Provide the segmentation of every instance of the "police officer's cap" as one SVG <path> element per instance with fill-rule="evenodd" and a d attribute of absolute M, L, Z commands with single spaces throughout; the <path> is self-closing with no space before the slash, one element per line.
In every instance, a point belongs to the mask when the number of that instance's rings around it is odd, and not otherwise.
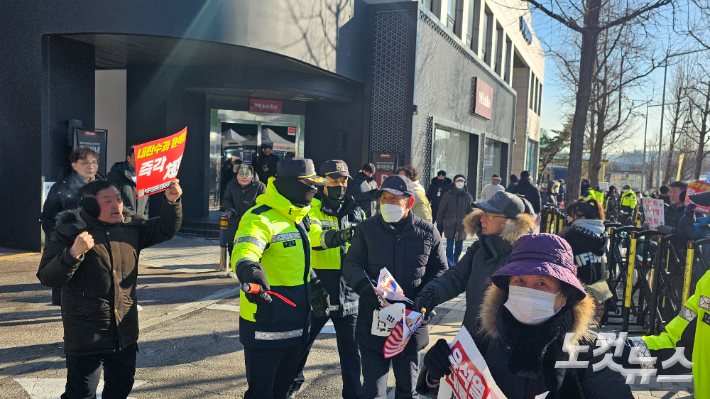
<path fill-rule="evenodd" d="M 350 177 L 347 164 L 342 160 L 329 160 L 322 165 L 320 169 L 320 175 L 327 178 L 334 180 L 343 177 Z"/>
<path fill-rule="evenodd" d="M 295 158 L 286 158 L 277 164 L 277 171 L 278 177 L 296 177 L 300 179 L 304 179 L 317 186 L 322 186 L 326 184 L 326 179 L 316 174 L 312 160 L 310 159 L 294 157 Z"/>

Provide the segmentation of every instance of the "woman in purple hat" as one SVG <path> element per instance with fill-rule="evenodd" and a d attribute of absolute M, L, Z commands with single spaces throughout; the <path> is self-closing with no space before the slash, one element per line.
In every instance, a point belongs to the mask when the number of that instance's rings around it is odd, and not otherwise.
<path fill-rule="evenodd" d="M 572 250 L 564 239 L 551 234 L 530 234 L 517 239 L 507 264 L 493 275 L 478 316 L 480 328 L 471 334 L 497 384 L 508 399 L 533 399 L 539 397 L 572 399 L 633 398 L 631 391 L 621 374 L 606 368 L 594 373 L 592 365 L 602 360 L 604 354 L 592 359 L 592 350 L 595 346 L 596 334 L 589 329 L 594 313 L 594 303 L 577 279 Z M 419 393 L 428 394 L 438 390 L 439 379 L 451 373 L 449 344 L 441 338 L 426 354 L 418 385 Z M 556 362 L 570 360 L 570 355 L 562 349 L 567 332 L 573 334 L 571 345 L 588 345 L 589 350 L 578 354 L 578 361 L 588 361 L 586 368 L 555 368 Z"/>

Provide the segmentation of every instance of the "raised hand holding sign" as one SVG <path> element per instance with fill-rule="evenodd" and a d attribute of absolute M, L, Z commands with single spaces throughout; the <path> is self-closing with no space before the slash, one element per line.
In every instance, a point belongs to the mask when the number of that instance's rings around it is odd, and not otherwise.
<path fill-rule="evenodd" d="M 139 145 L 135 146 L 137 178 L 136 184 L 138 198 L 165 190 L 170 186 L 178 173 L 185 147 L 187 128 L 184 128 L 179 132 L 167 137 Z"/>

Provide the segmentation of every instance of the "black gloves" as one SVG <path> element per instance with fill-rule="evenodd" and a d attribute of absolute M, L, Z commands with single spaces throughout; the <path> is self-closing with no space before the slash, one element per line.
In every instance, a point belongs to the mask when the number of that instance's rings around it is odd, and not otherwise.
<path fill-rule="evenodd" d="M 422 308 L 425 308 L 425 313 L 424 320 L 427 321 L 433 316 L 433 309 L 437 304 L 435 291 L 431 290 L 421 291 L 417 298 L 415 298 L 413 306 L 413 310 L 417 312 L 422 312 Z"/>
<path fill-rule="evenodd" d="M 316 279 L 317 280 L 311 280 L 310 284 L 311 290 L 311 307 L 313 312 L 316 317 L 323 318 L 328 317 L 330 313 L 329 309 L 330 307 L 330 301 L 328 293 L 324 289 L 320 280 Z"/>
<path fill-rule="evenodd" d="M 669 235 L 674 233 L 676 229 L 671 226 L 663 225 L 661 225 L 657 227 L 656 230 L 664 234 Z"/>
<path fill-rule="evenodd" d="M 359 300 L 361 301 L 365 301 L 368 305 L 374 309 L 380 309 L 381 305 L 379 297 L 374 288 L 368 279 L 364 279 L 363 281 L 359 283 L 356 289 L 360 297 Z"/>
<path fill-rule="evenodd" d="M 323 232 L 323 244 L 328 248 L 336 248 L 340 246 L 350 242 L 354 233 L 354 227 L 347 227 L 349 228 L 338 230 L 329 230 Z"/>
<path fill-rule="evenodd" d="M 451 373 L 451 363 L 448 357 L 451 353 L 451 349 L 445 339 L 440 339 L 429 349 L 424 358 L 424 367 L 428 370 L 429 378 L 433 380 L 440 380 L 442 377 Z"/>
<path fill-rule="evenodd" d="M 252 262 L 244 262 L 237 266 L 237 276 L 242 286 L 249 284 L 258 284 L 262 289 L 255 293 L 245 292 L 245 297 L 250 302 L 259 305 L 267 304 L 272 301 L 271 296 L 265 291 L 270 290 L 270 286 L 266 277 L 265 272 L 260 264 Z"/>

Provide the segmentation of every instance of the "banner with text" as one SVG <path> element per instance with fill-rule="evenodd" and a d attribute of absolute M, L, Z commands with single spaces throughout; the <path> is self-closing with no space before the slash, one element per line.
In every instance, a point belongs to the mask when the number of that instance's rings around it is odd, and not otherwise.
<path fill-rule="evenodd" d="M 485 361 L 468 331 L 462 326 L 451 345 L 451 353 L 450 357 L 452 373 L 442 379 L 437 399 L 507 399 L 495 382 Z"/>
<path fill-rule="evenodd" d="M 698 180 L 694 180 L 688 184 L 687 188 L 686 195 L 687 196 L 694 194 L 702 193 L 703 192 L 710 191 L 710 183 Z M 708 213 L 708 207 L 695 206 L 697 210 L 701 210 Z"/>
<path fill-rule="evenodd" d="M 139 198 L 163 191 L 169 187 L 171 182 L 177 175 L 185 148 L 187 126 L 181 131 L 170 136 L 143 144 L 135 146 L 134 151 L 136 157 L 137 187 L 137 197 Z"/>
<path fill-rule="evenodd" d="M 651 230 L 657 230 L 657 226 L 664 225 L 664 202 L 662 199 L 642 198 L 642 202 L 644 211 L 644 215 L 646 222 Z"/>

